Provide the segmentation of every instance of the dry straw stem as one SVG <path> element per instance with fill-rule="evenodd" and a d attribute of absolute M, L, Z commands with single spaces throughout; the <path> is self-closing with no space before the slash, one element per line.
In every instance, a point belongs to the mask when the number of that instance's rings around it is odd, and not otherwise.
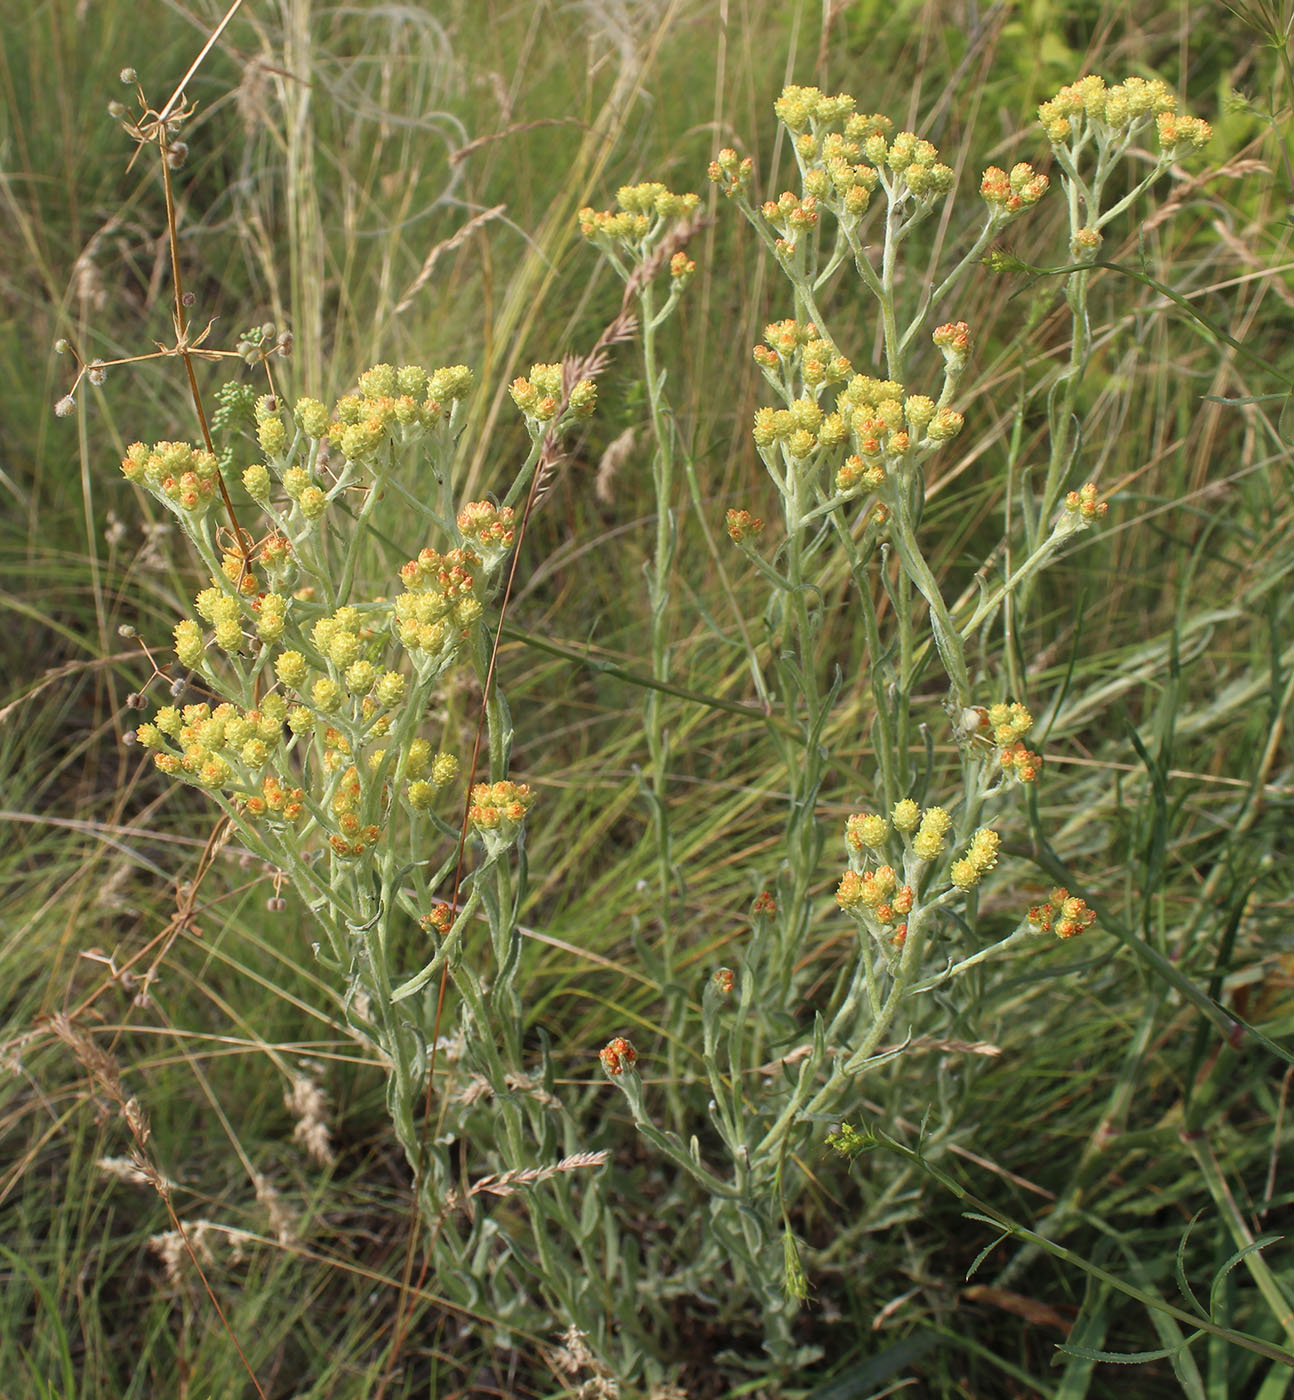
<path fill-rule="evenodd" d="M 188 1257 L 258 1396 L 266 1400 L 265 1393 L 259 1383 L 202 1267 L 199 1255 L 172 1203 L 171 1182 L 156 1166 L 147 1148 L 150 1131 L 147 1118 L 137 1098 L 126 1094 L 117 1062 L 68 1016 L 59 1013 L 49 1017 L 50 1032 L 67 1047 L 89 1075 L 96 1088 L 116 1106 L 134 1141 L 136 1167 L 158 1193 L 172 1221 L 173 1230 L 164 1237 L 169 1243 L 174 1234 Z M 172 1244 L 158 1247 L 165 1257 L 177 1254 Z"/>

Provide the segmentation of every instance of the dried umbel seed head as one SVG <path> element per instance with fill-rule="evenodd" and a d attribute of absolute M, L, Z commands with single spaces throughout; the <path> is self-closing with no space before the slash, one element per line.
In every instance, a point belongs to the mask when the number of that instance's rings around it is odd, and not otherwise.
<path fill-rule="evenodd" d="M 638 1058 L 638 1053 L 629 1041 L 622 1037 L 615 1037 L 598 1054 L 605 1072 L 610 1076 L 615 1077 L 627 1071 L 634 1071 Z"/>

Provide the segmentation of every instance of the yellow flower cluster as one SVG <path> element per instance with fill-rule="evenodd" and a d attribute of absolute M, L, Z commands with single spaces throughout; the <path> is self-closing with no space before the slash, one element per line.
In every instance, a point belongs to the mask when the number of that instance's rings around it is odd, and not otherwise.
<path fill-rule="evenodd" d="M 765 327 L 763 343 L 753 348 L 753 358 L 774 385 L 780 389 L 796 374 L 807 389 L 816 391 L 823 387 L 844 382 L 852 373 L 852 365 L 848 359 L 837 353 L 831 342 L 819 336 L 816 325 L 812 322 L 800 323 L 789 319 L 770 323 Z"/>
<path fill-rule="evenodd" d="M 406 590 L 393 604 L 394 628 L 398 640 L 407 650 L 444 657 L 456 650 L 459 640 L 469 628 L 479 622 L 484 610 L 475 591 L 482 560 L 471 549 L 453 549 L 443 554 L 428 547 L 400 568 L 400 576 Z"/>
<path fill-rule="evenodd" d="M 1034 783 L 1041 775 L 1044 763 L 1040 754 L 1029 749 L 1023 741 L 1033 726 L 1033 719 L 1026 707 L 1017 702 L 995 704 L 987 708 L 975 707 L 965 713 L 965 730 L 980 742 L 987 740 L 997 748 L 1000 766 L 1023 783 Z"/>
<path fill-rule="evenodd" d="M 258 814 L 270 813 L 290 822 L 298 819 L 304 810 L 301 790 L 285 788 L 277 774 L 264 771 L 281 747 L 287 706 L 282 696 L 270 694 L 258 708 L 242 709 L 227 702 L 212 708 L 204 703 L 184 707 L 166 706 L 158 710 L 151 722 L 138 726 L 136 740 L 154 752 L 154 762 L 160 771 L 203 787 L 233 789 L 232 795 Z"/>
<path fill-rule="evenodd" d="M 442 556 L 426 549 L 403 570 L 411 606 L 382 601 L 360 607 L 347 605 L 315 619 L 305 631 L 295 623 L 290 646 L 257 662 L 264 675 L 274 674 L 282 689 L 266 695 L 258 707 L 244 710 L 234 705 L 166 707 L 136 731 L 136 740 L 154 751 L 158 769 L 207 789 L 222 789 L 249 819 L 269 816 L 295 822 L 308 807 L 301 788 L 287 786 L 278 771 L 291 748 L 316 786 L 315 822 L 336 856 L 356 859 L 371 850 L 381 833 L 391 806 L 390 781 L 405 782 L 405 798 L 413 812 L 428 811 L 436 793 L 454 781 L 459 769 L 451 754 L 434 755 L 427 739 L 405 739 L 401 753 L 370 746 L 392 732 L 393 713 L 409 696 L 409 679 L 399 671 L 382 667 L 382 652 L 393 636 L 416 653 L 427 623 L 418 621 L 418 599 L 438 612 L 443 662 L 451 653 L 466 619 L 479 615 L 480 605 L 474 594 L 476 557 L 461 550 Z M 231 591 L 242 557 L 230 554 L 224 574 L 196 597 L 196 612 L 214 628 L 217 646 L 231 654 L 245 648 L 243 622 L 253 616 L 265 645 L 281 639 L 294 601 L 269 592 L 248 600 Z M 186 618 L 176 629 L 177 651 L 185 665 L 199 666 L 204 658 L 203 630 L 197 621 Z"/>
<path fill-rule="evenodd" d="M 783 235 L 776 242 L 777 250 L 787 256 L 794 252 L 801 234 L 816 227 L 819 221 L 818 202 L 815 196 L 810 194 L 799 196 L 787 190 L 775 201 L 767 201 L 762 206 L 763 215 L 770 225 Z"/>
<path fill-rule="evenodd" d="M 514 828 L 521 823 L 534 800 L 534 795 L 529 786 L 505 780 L 491 784 L 478 784 L 473 787 L 468 815 L 472 824 L 480 830 L 499 830 L 511 824 Z"/>
<path fill-rule="evenodd" d="M 963 730 L 975 743 L 990 744 L 996 748 L 1001 767 L 1022 782 L 1033 783 L 1040 777 L 1044 764 L 1042 756 L 1028 748 L 1023 740 L 1033 727 L 1033 719 L 1026 707 L 1017 702 L 995 704 L 987 708 L 976 706 L 963 712 Z"/>
<path fill-rule="evenodd" d="M 870 813 L 862 813 L 849 816 L 846 823 L 845 839 L 847 847 L 854 852 L 860 852 L 864 849 L 879 850 L 885 843 L 888 833 L 888 824 L 882 816 Z"/>
<path fill-rule="evenodd" d="M 284 419 L 282 402 L 269 394 L 256 401 L 257 441 L 271 459 L 285 459 L 297 434 L 312 443 L 327 438 L 349 462 L 373 470 L 383 468 L 389 447 L 415 442 L 448 416 L 455 404 L 470 392 L 474 380 L 471 371 L 464 365 L 441 367 L 430 373 L 421 366 L 377 364 L 360 375 L 356 392 L 338 398 L 331 415 L 323 402 L 305 396 L 296 401 L 289 421 Z M 309 520 L 322 512 L 316 485 L 301 467 L 284 470 L 283 487 Z M 244 484 L 253 499 L 268 503 L 271 484 L 268 468 L 258 463 L 244 473 Z"/>
<path fill-rule="evenodd" d="M 1089 482 L 1077 490 L 1068 492 L 1064 500 L 1064 508 L 1071 516 L 1075 516 L 1084 524 L 1089 524 L 1104 517 L 1108 512 L 1108 503 L 1099 500 L 1097 486 Z"/>
<path fill-rule="evenodd" d="M 1053 932 L 1062 939 L 1074 937 L 1092 926 L 1096 920 L 1095 912 L 1080 898 L 1070 896 L 1065 888 L 1059 887 L 1051 892 L 1049 900 L 1028 910 L 1027 918 L 1029 923 L 1042 932 Z"/>
<path fill-rule="evenodd" d="M 1004 221 L 1037 203 L 1050 185 L 1046 174 L 1037 173 L 1027 162 L 1018 162 L 1008 173 L 995 166 L 987 167 L 981 180 L 980 193 L 995 215 Z"/>
<path fill-rule="evenodd" d="M 663 231 L 662 226 L 676 223 L 692 214 L 700 206 L 700 197 L 694 193 L 676 194 L 659 182 L 644 182 L 639 184 L 622 186 L 616 193 L 617 210 L 599 211 L 587 206 L 578 212 L 580 232 L 585 238 L 604 245 L 617 243 L 638 252 Z"/>
<path fill-rule="evenodd" d="M 513 544 L 515 536 L 515 513 L 511 507 L 499 507 L 488 501 L 479 501 L 466 504 L 457 516 L 457 527 L 467 543 L 479 553 L 485 566 L 491 567 L 506 554 Z"/>
<path fill-rule="evenodd" d="M 727 532 L 732 541 L 739 544 L 759 536 L 764 528 L 764 521 L 744 509 L 729 509 L 726 513 L 725 523 Z"/>
<path fill-rule="evenodd" d="M 979 883 L 985 873 L 996 865 L 1000 841 L 998 834 L 990 828 L 981 828 L 975 834 L 965 855 L 953 862 L 950 871 L 952 882 L 958 889 L 965 891 Z"/>
<path fill-rule="evenodd" d="M 752 354 L 772 386 L 787 394 L 798 376 L 808 394 L 781 409 L 763 405 L 754 415 L 753 437 L 767 461 L 773 448 L 797 467 L 813 459 L 834 469 L 835 491 L 843 497 L 877 489 L 891 472 L 920 460 L 957 435 L 963 427 L 962 415 L 946 405 L 969 354 L 969 330 L 963 322 L 938 327 L 932 338 L 945 359 L 944 388 L 938 401 L 921 394 L 907 394 L 902 384 L 853 373 L 851 363 L 818 334 L 815 324 L 790 320 L 770 323 Z M 827 387 L 843 384 L 829 412 L 817 401 Z M 843 461 L 836 449 L 849 451 Z"/>
<path fill-rule="evenodd" d="M 722 193 L 729 198 L 748 187 L 753 175 L 753 159 L 749 157 L 741 158 L 733 148 L 723 148 L 708 167 L 707 176 L 710 181 L 720 187 Z"/>
<path fill-rule="evenodd" d="M 1115 86 L 1108 86 L 1100 75 L 1090 75 L 1065 87 L 1038 108 L 1038 118 L 1051 144 L 1077 146 L 1091 130 L 1105 139 L 1126 139 L 1154 121 L 1163 153 L 1169 158 L 1202 147 L 1213 135 L 1207 121 L 1177 113 L 1177 98 L 1164 80 L 1130 77 Z"/>
<path fill-rule="evenodd" d="M 508 388 L 514 402 L 523 413 L 533 434 L 553 421 L 561 410 L 563 373 L 561 364 L 536 364 L 531 367 L 529 378 L 519 376 Z M 579 419 L 589 419 L 596 406 L 597 388 L 594 379 L 586 378 L 577 382 L 570 390 L 569 409 Z"/>
<path fill-rule="evenodd" d="M 218 492 L 219 472 L 216 460 L 212 453 L 187 443 L 160 442 L 150 447 L 138 442 L 130 445 L 122 462 L 122 471 L 127 480 L 143 486 L 174 510 L 193 518 L 199 517 L 211 506 Z"/>
<path fill-rule="evenodd" d="M 844 123 L 846 135 L 854 137 L 876 131 L 887 134 L 893 123 L 881 116 L 861 117 L 855 110 L 855 99 L 847 94 L 829 95 L 812 86 L 787 85 L 774 103 L 775 116 L 794 134 L 814 132 L 822 128 Z"/>
<path fill-rule="evenodd" d="M 944 808 L 937 806 L 924 810 L 912 840 L 912 848 L 917 857 L 924 862 L 934 861 L 943 850 L 946 838 L 952 824 L 950 815 Z"/>
<path fill-rule="evenodd" d="M 495 855 L 516 841 L 526 816 L 536 797 L 529 785 L 504 780 L 490 784 L 473 785 L 467 819 L 483 839 L 488 854 Z"/>
<path fill-rule="evenodd" d="M 377 364 L 359 376 L 357 393 L 340 397 L 335 407 L 336 421 L 329 426 L 318 411 L 322 406 L 308 400 L 297 403 L 297 418 L 309 436 L 320 436 L 322 427 L 347 460 L 374 469 L 384 465 L 383 455 L 390 447 L 415 442 L 446 417 L 453 404 L 468 395 L 474 381 L 471 371 L 463 365 L 440 368 L 430 374 L 420 366 L 406 365 L 397 369 L 388 364 Z"/>

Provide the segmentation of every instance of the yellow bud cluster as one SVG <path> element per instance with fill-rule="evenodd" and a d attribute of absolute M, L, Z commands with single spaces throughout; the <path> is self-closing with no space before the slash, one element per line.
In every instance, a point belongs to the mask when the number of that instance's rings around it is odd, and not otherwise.
<path fill-rule="evenodd" d="M 152 723 L 140 726 L 136 736 L 139 742 L 154 751 L 154 761 L 159 770 L 205 788 L 233 788 L 233 796 L 253 817 L 270 811 L 294 822 L 304 810 L 301 790 L 285 790 L 277 777 L 268 773 L 261 778 L 259 794 L 256 788 L 257 776 L 281 747 L 287 707 L 281 696 L 270 694 L 259 707 L 245 710 L 226 702 L 213 708 L 204 703 L 186 706 L 182 711 L 171 705 L 158 710 Z M 276 802 L 268 802 L 267 784 L 276 792 Z"/>
<path fill-rule="evenodd" d="M 838 905 L 848 912 L 863 909 L 874 911 L 887 902 L 898 886 L 898 876 L 890 865 L 881 865 L 877 870 L 859 873 L 851 870 L 845 872 L 838 887 L 836 897 Z"/>
<path fill-rule="evenodd" d="M 1172 113 L 1160 113 L 1156 119 L 1157 135 L 1165 156 L 1174 159 L 1200 149 L 1212 139 L 1212 129 L 1209 123 L 1200 118 Z"/>
<path fill-rule="evenodd" d="M 175 651 L 181 663 L 191 669 L 200 665 L 203 656 L 204 648 L 201 630 L 193 620 L 185 619 L 175 625 L 174 634 Z"/>
<path fill-rule="evenodd" d="M 816 227 L 819 221 L 818 200 L 809 193 L 801 197 L 787 190 L 775 201 L 766 201 L 762 206 L 762 213 L 770 226 L 784 235 L 778 242 L 779 249 L 788 253 L 793 251 L 800 234 Z"/>
<path fill-rule="evenodd" d="M 415 738 L 410 741 L 405 753 L 401 771 L 402 776 L 410 779 L 423 778 L 430 772 L 431 758 L 431 746 L 428 740 L 421 738 Z"/>
<path fill-rule="evenodd" d="M 251 464 L 243 471 L 242 478 L 244 487 L 253 500 L 261 504 L 267 504 L 271 498 L 271 478 L 268 468 L 263 464 Z"/>
<path fill-rule="evenodd" d="M 597 396 L 596 382 L 589 377 L 577 382 L 571 389 L 568 406 L 577 418 L 586 419 L 591 417 L 596 406 Z"/>
<path fill-rule="evenodd" d="M 279 594 L 270 592 L 253 601 L 252 607 L 257 616 L 257 632 L 262 641 L 272 644 L 279 640 L 285 629 L 288 600 Z"/>
<path fill-rule="evenodd" d="M 883 468 L 877 463 L 868 464 L 855 454 L 847 458 L 837 472 L 835 480 L 836 491 L 843 496 L 862 491 L 876 490 L 884 481 L 885 475 Z"/>
<path fill-rule="evenodd" d="M 622 186 L 616 193 L 617 210 L 598 211 L 590 207 L 581 208 L 577 216 L 582 237 L 604 245 L 618 244 L 640 257 L 675 224 L 691 215 L 700 205 L 700 197 L 693 193 L 676 194 L 659 182 L 643 182 L 639 184 Z"/>
<path fill-rule="evenodd" d="M 915 902 L 915 893 L 909 885 L 899 886 L 896 872 L 887 864 L 872 872 L 845 871 L 837 890 L 836 899 L 839 907 L 846 912 L 865 916 L 873 924 L 887 927 L 910 912 Z"/>
<path fill-rule="evenodd" d="M 932 341 L 941 351 L 947 365 L 959 368 L 965 364 L 970 352 L 970 330 L 965 322 L 945 323 L 932 333 Z"/>
<path fill-rule="evenodd" d="M 989 708 L 973 707 L 963 712 L 963 727 L 967 735 L 977 742 L 990 742 L 997 747 L 1000 766 L 1022 782 L 1033 783 L 1040 777 L 1043 767 L 1042 755 L 1028 749 L 1022 740 L 1033 726 L 1032 716 L 1021 703 L 997 703 Z"/>
<path fill-rule="evenodd" d="M 313 398 L 303 397 L 297 400 L 293 411 L 295 420 L 303 432 L 312 439 L 321 439 L 328 433 L 329 417 L 327 409 L 323 403 Z"/>
<path fill-rule="evenodd" d="M 1028 749 L 1024 742 L 1016 741 L 1002 747 L 999 755 L 1001 766 L 1023 783 L 1034 783 L 1040 777 L 1043 767 L 1042 755 Z"/>
<path fill-rule="evenodd" d="M 536 364 L 531 367 L 529 378 L 519 377 L 509 387 L 509 393 L 516 405 L 528 419 L 537 424 L 544 424 L 552 421 L 559 409 L 562 392 L 562 374 L 560 364 Z"/>
<path fill-rule="evenodd" d="M 285 576 L 292 568 L 292 548 L 290 540 L 280 532 L 275 531 L 266 536 L 255 556 L 258 563 L 270 574 L 277 577 Z"/>
<path fill-rule="evenodd" d="M 988 722 L 992 728 L 995 743 L 1004 746 L 1024 737 L 1033 727 L 1033 719 L 1026 707 L 1018 702 L 1000 702 L 989 707 L 987 713 Z"/>
<path fill-rule="evenodd" d="M 774 102 L 774 114 L 792 132 L 808 131 L 811 126 L 841 122 L 855 111 L 855 100 L 847 94 L 827 95 L 817 88 L 788 85 Z"/>

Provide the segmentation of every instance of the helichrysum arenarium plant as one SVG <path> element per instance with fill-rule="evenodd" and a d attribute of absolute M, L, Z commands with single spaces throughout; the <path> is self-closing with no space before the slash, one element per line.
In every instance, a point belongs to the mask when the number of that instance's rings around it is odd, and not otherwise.
<path fill-rule="evenodd" d="M 1165 83 L 1132 78 L 1112 88 L 1092 76 L 1062 91 L 1039 110 L 1069 215 L 1071 354 L 1048 391 L 1048 455 L 1041 481 L 1023 477 L 1024 542 L 1010 573 L 969 604 L 950 603 L 923 551 L 920 533 L 926 463 L 960 435 L 966 422 L 959 390 L 973 347 L 972 329 L 959 320 L 930 325 L 1001 231 L 1047 195 L 1050 178 L 1028 163 L 983 172 L 981 231 L 947 271 L 900 296 L 906 241 L 953 196 L 954 174 L 930 142 L 858 110 L 852 97 L 789 86 L 775 105 L 795 153 L 799 186 L 761 203 L 752 196 L 753 163 L 726 149 L 708 174 L 746 217 L 791 287 L 790 317 L 770 324 L 753 354 L 773 400 L 754 414 L 753 444 L 780 500 L 782 519 L 772 530 L 740 504 L 727 511 L 728 535 L 770 587 L 767 648 L 749 657 L 780 712 L 771 732 L 782 749 L 788 799 L 782 862 L 752 910 L 751 933 L 739 966 L 716 971 L 702 994 L 704 1077 L 711 1095 L 707 1117 L 722 1150 L 703 1161 L 687 1123 L 663 1123 L 621 1041 L 602 1055 L 640 1130 L 710 1197 L 708 1231 L 688 1274 L 697 1286 L 728 1270 L 763 1307 L 766 1350 L 785 1375 L 808 1358 L 795 1344 L 790 1321 L 809 1290 L 794 1230 L 796 1200 L 809 1182 L 802 1163 L 822 1122 L 856 1103 L 865 1074 L 897 1053 L 890 1045 L 930 1017 L 913 998 L 923 987 L 946 986 L 991 956 L 1044 933 L 1069 939 L 1092 926 L 1092 911 L 1062 888 L 1020 913 L 1016 927 L 988 946 L 957 945 L 956 926 L 975 931 L 978 900 L 987 883 L 1020 878 L 1002 867 L 1001 825 L 1019 821 L 1022 795 L 1041 779 L 1042 756 L 1028 745 L 1035 724 L 1023 698 L 1002 694 L 1007 671 L 994 663 L 994 625 L 1008 600 L 1022 608 L 1032 580 L 1063 547 L 1107 512 L 1095 485 L 1080 482 L 1074 415 L 1091 345 L 1086 295 L 1102 232 L 1175 161 L 1208 140 L 1208 124 L 1180 113 Z M 873 808 L 849 816 L 835 902 L 858 931 L 854 951 L 796 1039 L 785 1034 L 803 991 L 802 958 L 822 913 L 813 891 L 821 877 L 819 800 L 829 767 L 823 741 L 840 689 L 822 663 L 826 582 L 843 566 L 853 584 L 856 615 L 867 636 L 875 710 Z M 831 335 L 823 292 L 850 273 L 874 298 L 884 362 L 860 366 Z M 630 281 L 653 249 L 628 235 L 659 226 L 632 216 L 644 187 L 622 192 L 619 211 L 582 215 L 582 227 Z M 920 723 L 936 724 L 957 746 L 960 782 L 936 803 L 918 795 L 930 778 L 912 763 Z M 1155 139 L 1159 154 L 1133 188 L 1112 199 L 1106 193 L 1130 146 Z M 916 712 L 916 693 L 935 658 L 944 675 L 943 713 L 930 720 Z M 675 454 L 646 339 L 647 391 L 663 457 Z M 659 521 L 669 520 L 668 478 L 657 473 Z M 759 1077 L 773 1057 L 786 1067 L 785 1076 Z M 926 1129 L 931 1143 L 948 1127 L 935 1121 Z"/>
<path fill-rule="evenodd" d="M 753 352 L 770 400 L 755 414 L 752 445 L 775 491 L 782 519 L 768 525 L 736 501 L 723 522 L 741 563 L 768 585 L 763 637 L 746 648 L 788 791 L 781 853 L 750 913 L 750 933 L 736 966 L 715 969 L 700 994 L 700 1019 L 674 988 L 664 1017 L 672 1045 L 664 1107 L 646 1088 L 636 1047 L 617 1035 L 599 1053 L 648 1145 L 678 1171 L 655 1210 L 687 1231 L 689 1258 L 652 1256 L 650 1278 L 624 1228 L 602 1155 L 582 1152 L 588 1095 L 563 1103 L 545 1055 L 523 1045 L 520 930 L 526 822 L 543 819 L 533 791 L 509 777 L 511 721 L 494 673 L 491 623 L 541 456 L 594 409 L 594 385 L 541 364 L 510 387 L 530 435 L 530 455 L 496 500 L 457 501 L 454 446 L 473 379 L 466 367 L 373 366 L 334 404 L 264 392 L 250 407 L 257 452 L 232 493 L 210 444 L 134 444 L 122 471 L 176 515 L 210 576 L 173 636 L 176 656 L 206 699 L 163 705 L 134 732 L 162 771 L 207 791 L 244 843 L 279 866 L 319 922 L 319 959 L 345 986 L 349 1020 L 387 1066 L 390 1115 L 430 1223 L 438 1287 L 507 1328 L 566 1336 L 554 1362 L 590 1394 L 669 1377 L 672 1357 L 658 1339 L 668 1296 L 723 1294 L 733 1314 L 760 1307 L 769 1374 L 787 1376 L 809 1359 L 792 1325 L 813 1280 L 795 1231 L 813 1141 L 854 1105 L 867 1072 L 897 1057 L 903 1036 L 936 1023 L 935 986 L 955 995 L 963 972 L 1042 935 L 1075 937 L 1093 924 L 1084 901 L 1055 888 L 989 944 L 974 940 L 982 891 L 1017 884 L 1001 838 L 1043 773 L 1032 714 L 995 639 L 1004 608 L 1024 609 L 1037 574 L 1107 509 L 1095 485 L 1081 481 L 1076 413 L 1091 350 L 1087 297 L 1105 226 L 1210 133 L 1157 81 L 1085 78 L 1039 111 L 1070 228 L 1065 279 L 1070 355 L 1046 387 L 1047 458 L 1021 477 L 1015 501 L 1023 535 L 1010 568 L 968 602 L 946 594 L 921 545 L 926 464 L 962 434 L 968 411 L 960 392 L 975 340 L 952 299 L 1004 228 L 1054 192 L 1048 175 L 1026 162 L 982 173 L 980 231 L 943 273 L 917 283 L 900 275 L 908 239 L 955 195 L 953 172 L 931 143 L 840 96 L 790 86 L 775 104 L 796 156 L 797 188 L 758 202 L 752 162 L 724 149 L 708 174 L 753 227 L 789 286 L 789 303 Z M 623 277 L 641 335 L 658 519 L 647 573 L 651 680 L 669 681 L 677 470 L 702 499 L 667 403 L 658 334 L 695 270 L 685 247 L 700 200 L 647 182 L 621 190 L 617 210 L 580 212 L 581 230 Z M 838 859 L 824 867 L 825 740 L 841 687 L 824 662 L 826 578 L 849 580 L 855 619 L 867 636 L 874 715 L 869 805 L 847 818 Z M 646 774 L 659 902 L 657 972 L 669 985 L 685 932 L 676 918 L 663 699 L 655 687 L 645 704 Z M 485 693 L 481 773 L 429 719 L 459 667 L 472 668 Z M 867 363 L 831 334 L 825 292 L 848 276 L 875 300 L 882 363 Z M 464 1138 L 490 1169 L 479 1192 L 524 1195 L 528 1229 L 500 1232 L 487 1210 L 470 1211 L 442 1142 Z M 440 1140 L 429 1143 L 421 1117 L 439 1030 L 475 1090 L 449 1107 Z M 855 932 L 851 953 L 805 1015 L 805 952 L 825 921 L 844 918 Z M 937 794 L 913 757 L 922 725 L 940 728 L 958 754 Z M 1131 187 L 1112 178 L 1132 145 L 1158 142 L 1151 169 Z M 373 541 L 398 531 L 406 562 L 374 578 Z M 684 1073 L 688 1041 L 697 1045 L 699 1100 Z M 444 1021 L 439 989 L 449 979 L 454 1006 Z M 485 926 L 488 958 L 468 938 Z M 834 902 L 818 893 L 831 867 Z M 406 487 L 411 460 L 423 489 Z"/>

